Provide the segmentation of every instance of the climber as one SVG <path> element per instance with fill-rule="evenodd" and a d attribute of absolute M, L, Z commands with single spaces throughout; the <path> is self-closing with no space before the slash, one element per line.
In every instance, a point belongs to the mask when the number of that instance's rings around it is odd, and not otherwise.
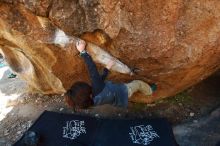
<path fill-rule="evenodd" d="M 123 107 L 127 107 L 128 103 L 128 99 L 132 96 L 134 92 L 139 91 L 140 91 L 146 95 L 152 95 L 152 94 L 156 89 L 156 85 L 154 84 L 151 86 L 144 82 L 140 80 L 135 80 L 131 82 L 126 84 L 124 83 L 114 83 L 110 81 L 104 81 L 107 76 L 111 67 L 115 64 L 115 60 L 110 60 L 104 69 L 102 75 L 99 74 L 97 70 L 96 66 L 88 52 L 85 49 L 86 45 L 85 41 L 81 40 L 76 42 L 76 47 L 77 49 L 80 53 L 80 55 L 84 60 L 88 68 L 89 73 L 92 85 L 92 87 L 88 84 L 84 82 L 77 82 L 73 84 L 71 88 L 67 91 L 65 95 L 65 99 L 68 105 L 73 108 L 77 109 L 88 108 L 89 106 L 96 105 L 110 104 L 116 106 Z"/>

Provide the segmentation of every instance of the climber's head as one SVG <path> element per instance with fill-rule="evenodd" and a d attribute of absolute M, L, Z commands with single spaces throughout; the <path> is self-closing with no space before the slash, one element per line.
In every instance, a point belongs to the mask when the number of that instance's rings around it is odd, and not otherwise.
<path fill-rule="evenodd" d="M 73 108 L 75 109 L 88 108 L 88 107 L 93 105 L 92 94 L 92 90 L 91 86 L 84 82 L 77 82 L 73 84 L 71 88 L 67 91 L 65 95 L 65 99 L 68 105 Z"/>

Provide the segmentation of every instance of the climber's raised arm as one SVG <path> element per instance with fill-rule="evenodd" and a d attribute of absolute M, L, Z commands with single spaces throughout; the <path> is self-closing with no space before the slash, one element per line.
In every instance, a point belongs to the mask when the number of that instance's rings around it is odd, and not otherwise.
<path fill-rule="evenodd" d="M 80 52 L 80 55 L 84 60 L 87 66 L 90 78 L 92 85 L 93 89 L 92 87 L 92 92 L 93 96 L 95 96 L 99 93 L 101 92 L 104 87 L 105 84 L 97 69 L 97 68 L 91 57 L 87 52 L 85 49 L 86 45 L 86 42 L 82 40 L 81 40 L 77 42 L 76 45 L 77 50 Z"/>

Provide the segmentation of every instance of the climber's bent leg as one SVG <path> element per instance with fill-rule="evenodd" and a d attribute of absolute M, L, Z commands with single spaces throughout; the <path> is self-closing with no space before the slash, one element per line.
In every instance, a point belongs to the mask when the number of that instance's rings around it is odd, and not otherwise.
<path fill-rule="evenodd" d="M 135 92 L 139 91 L 146 95 L 152 95 L 152 91 L 153 92 L 150 86 L 151 85 L 149 85 L 146 83 L 140 80 L 135 80 L 129 83 L 125 84 L 127 86 L 128 92 L 128 98 L 130 98 Z"/>

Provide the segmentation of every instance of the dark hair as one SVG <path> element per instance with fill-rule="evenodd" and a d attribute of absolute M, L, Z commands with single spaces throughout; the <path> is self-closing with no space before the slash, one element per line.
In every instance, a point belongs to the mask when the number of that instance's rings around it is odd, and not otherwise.
<path fill-rule="evenodd" d="M 88 108 L 88 107 L 93 105 L 93 101 L 91 97 L 92 91 L 92 89 L 90 85 L 84 82 L 75 82 L 70 89 L 66 92 L 65 96 L 67 104 L 71 107 L 74 108 Z"/>

